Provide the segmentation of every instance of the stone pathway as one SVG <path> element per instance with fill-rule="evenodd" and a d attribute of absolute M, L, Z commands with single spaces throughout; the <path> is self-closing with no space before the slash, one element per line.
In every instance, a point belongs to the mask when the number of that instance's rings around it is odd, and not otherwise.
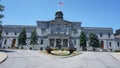
<path fill-rule="evenodd" d="M 8 53 L 8 59 L 4 62 L 1 64 L 0 63 L 0 68 L 120 68 L 120 62 L 114 58 L 112 57 L 111 53 L 107 52 L 82 52 L 84 53 L 73 57 L 67 58 L 54 57 L 47 55 L 41 53 L 37 51 L 23 50 L 15 50 L 14 52 Z"/>

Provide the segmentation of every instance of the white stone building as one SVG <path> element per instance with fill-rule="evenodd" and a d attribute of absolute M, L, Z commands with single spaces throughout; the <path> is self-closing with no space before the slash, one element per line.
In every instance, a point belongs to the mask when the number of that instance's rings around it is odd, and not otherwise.
<path fill-rule="evenodd" d="M 68 47 L 74 47 L 78 49 L 76 50 L 80 50 L 81 49 L 79 43 L 80 45 L 79 39 L 81 32 L 85 32 L 87 37 L 87 45 L 89 48 L 88 40 L 89 42 L 88 38 L 89 38 L 88 36 L 90 32 L 91 32 L 95 33 L 98 37 L 99 38 L 100 46 L 101 49 L 105 49 L 109 51 L 112 50 L 112 51 L 118 49 L 120 49 L 120 38 L 116 37 L 114 37 L 113 33 L 113 29 L 111 28 L 95 27 L 81 27 L 81 22 L 73 22 L 65 20 L 64 20 L 62 11 L 57 11 L 55 14 L 55 18 L 54 20 L 46 21 L 37 21 L 37 26 L 31 26 L 15 25 L 4 25 L 3 27 L 2 38 L 3 36 L 2 40 L 2 44 L 1 47 L 4 48 L 19 47 L 17 46 L 18 44 L 18 37 L 23 28 L 25 28 L 27 33 L 26 32 L 27 36 L 27 45 L 29 48 L 30 42 L 30 36 L 32 31 L 35 30 L 37 31 L 38 39 L 38 45 L 35 45 L 35 49 L 41 49 L 41 48 L 45 49 L 47 46 L 59 48 L 60 49 Z"/>

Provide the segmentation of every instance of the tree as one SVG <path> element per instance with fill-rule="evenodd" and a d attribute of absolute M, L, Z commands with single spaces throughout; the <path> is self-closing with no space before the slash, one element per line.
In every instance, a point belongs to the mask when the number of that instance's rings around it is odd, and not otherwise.
<path fill-rule="evenodd" d="M 0 4 L 0 12 L 4 11 L 4 6 Z M 0 14 L 0 23 L 2 22 L 1 19 L 5 16 L 2 14 Z"/>
<path fill-rule="evenodd" d="M 38 43 L 37 42 L 38 39 L 36 30 L 35 30 L 31 33 L 30 40 L 30 44 L 33 45 L 33 49 L 34 47 L 34 45 Z"/>
<path fill-rule="evenodd" d="M 84 32 L 81 32 L 80 39 L 80 47 L 82 47 L 82 50 L 85 51 L 86 49 L 86 36 Z"/>
<path fill-rule="evenodd" d="M 27 40 L 26 31 L 24 27 L 23 29 L 19 35 L 18 40 L 18 45 L 22 45 L 22 46 L 27 44 L 26 41 Z"/>
<path fill-rule="evenodd" d="M 0 39 L 2 38 L 1 33 L 2 35 L 2 26 L 1 25 L 2 21 L 1 20 L 4 16 L 3 14 L 0 14 Z M 4 10 L 4 6 L 0 4 L 0 12 L 3 12 Z M 2 0 L 0 0 L 0 1 L 1 1 Z"/>
<path fill-rule="evenodd" d="M 0 43 L 0 47 L 1 49 L 2 37 L 2 30 L 3 28 L 1 24 L 2 23 L 1 19 L 5 16 L 2 14 L 1 13 L 2 12 L 4 11 L 4 6 L 0 4 Z M 0 1 L 1 1 L 2 0 L 0 0 Z"/>
<path fill-rule="evenodd" d="M 93 47 L 93 49 L 94 51 L 96 47 L 100 47 L 99 42 L 98 36 L 96 34 L 92 33 L 90 33 L 89 36 L 89 45 Z"/>

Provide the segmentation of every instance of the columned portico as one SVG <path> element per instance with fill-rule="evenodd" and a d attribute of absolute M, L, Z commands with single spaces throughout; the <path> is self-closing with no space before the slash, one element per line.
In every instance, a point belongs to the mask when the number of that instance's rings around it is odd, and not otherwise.
<path fill-rule="evenodd" d="M 69 42 L 70 36 L 66 34 L 48 34 L 48 38 L 49 42 L 48 40 L 49 45 L 47 46 L 54 47 L 60 49 L 64 48 L 69 47 Z"/>
<path fill-rule="evenodd" d="M 66 47 L 70 47 L 69 46 L 68 38 L 49 38 L 49 46 L 51 47 L 55 47 L 59 49 Z"/>

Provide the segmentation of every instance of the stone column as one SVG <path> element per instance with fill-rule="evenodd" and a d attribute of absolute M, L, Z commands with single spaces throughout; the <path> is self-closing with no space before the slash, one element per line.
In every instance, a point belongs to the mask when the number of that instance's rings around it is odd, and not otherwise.
<path fill-rule="evenodd" d="M 63 39 L 61 39 L 61 49 L 63 46 Z"/>
<path fill-rule="evenodd" d="M 54 47 L 56 47 L 56 37 L 54 40 Z"/>
<path fill-rule="evenodd" d="M 69 46 L 69 42 L 70 40 L 68 38 L 68 48 Z"/>
<path fill-rule="evenodd" d="M 48 37 L 48 46 L 50 46 L 50 39 Z M 41 46 L 41 43 L 40 44 Z"/>

